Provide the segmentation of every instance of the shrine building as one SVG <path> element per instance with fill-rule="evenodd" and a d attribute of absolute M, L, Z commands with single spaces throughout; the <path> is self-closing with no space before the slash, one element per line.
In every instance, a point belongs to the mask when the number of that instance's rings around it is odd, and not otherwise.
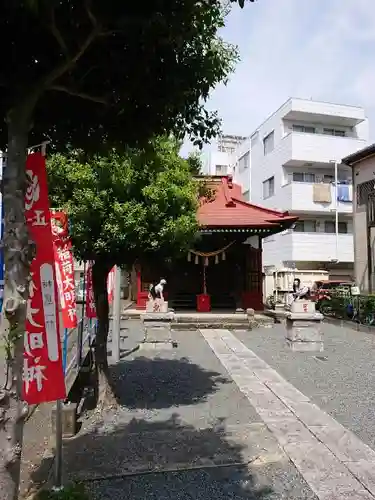
<path fill-rule="evenodd" d="M 201 204 L 197 213 L 201 236 L 187 254 L 183 257 L 156 269 L 150 263 L 137 268 L 137 309 L 145 309 L 150 283 L 156 284 L 162 277 L 167 280 L 165 294 L 170 306 L 176 311 L 185 310 L 203 312 L 218 311 L 233 312 L 238 308 L 252 308 L 257 311 L 263 310 L 262 239 L 293 227 L 298 218 L 289 216 L 288 212 L 276 211 L 246 202 L 242 197 L 241 186 L 233 183 L 231 176 L 216 176 L 206 177 L 202 176 L 197 178 L 205 181 L 207 185 L 215 194 L 211 200 Z"/>

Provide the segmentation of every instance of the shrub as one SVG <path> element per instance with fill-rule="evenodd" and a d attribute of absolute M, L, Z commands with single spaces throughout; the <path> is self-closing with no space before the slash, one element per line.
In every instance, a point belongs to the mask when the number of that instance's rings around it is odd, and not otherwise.
<path fill-rule="evenodd" d="M 41 490 L 37 495 L 35 500 L 89 500 L 88 496 L 83 485 L 78 483 L 74 483 L 76 484 L 69 485 L 65 487 L 60 490 Z"/>

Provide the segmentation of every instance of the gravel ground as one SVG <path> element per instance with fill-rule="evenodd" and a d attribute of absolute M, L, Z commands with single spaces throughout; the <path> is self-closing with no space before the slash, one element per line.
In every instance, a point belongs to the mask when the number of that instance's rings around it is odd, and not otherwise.
<path fill-rule="evenodd" d="M 121 407 L 85 422 L 81 432 L 76 438 L 65 443 L 64 455 L 65 469 L 68 479 L 84 480 L 92 497 L 97 500 L 107 499 L 183 499 L 200 498 L 204 500 L 244 499 L 291 500 L 316 500 L 316 498 L 282 451 L 244 395 L 240 392 L 199 332 L 173 332 L 178 348 L 143 349 L 125 359 L 116 369 Z M 200 470 L 186 470 L 193 467 Z"/>
<path fill-rule="evenodd" d="M 275 465 L 250 470 L 244 473 L 243 469 L 234 467 L 229 469 L 219 470 L 170 473 L 118 480 L 90 484 L 88 491 L 94 500 L 120 499 L 145 500 L 190 500 L 194 499 L 207 500 L 303 500 L 317 500 L 305 483 L 301 482 L 298 474 L 292 467 L 287 471 L 285 467 Z"/>
<path fill-rule="evenodd" d="M 328 324 L 324 324 L 324 351 L 309 353 L 292 352 L 286 345 L 285 338 L 285 327 L 279 323 L 270 328 L 261 328 L 248 332 L 235 331 L 236 336 L 248 347 L 321 408 L 338 420 L 341 424 L 355 432 L 365 443 L 375 449 L 375 424 L 374 419 L 375 397 L 375 335 L 362 333 Z"/>

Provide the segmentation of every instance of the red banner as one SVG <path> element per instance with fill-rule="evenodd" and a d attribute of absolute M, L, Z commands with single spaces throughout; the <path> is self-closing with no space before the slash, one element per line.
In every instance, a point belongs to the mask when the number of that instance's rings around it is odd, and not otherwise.
<path fill-rule="evenodd" d="M 90 319 L 92 318 L 96 318 L 96 311 L 94 295 L 93 286 L 93 281 L 92 272 L 93 262 L 89 262 L 86 275 L 86 317 Z"/>
<path fill-rule="evenodd" d="M 114 266 L 109 272 L 107 279 L 107 285 L 108 303 L 111 305 L 114 299 L 114 285 L 115 279 L 116 267 Z"/>
<path fill-rule="evenodd" d="M 28 156 L 26 164 L 26 173 L 28 184 L 25 196 L 25 215 L 29 232 L 36 245 L 36 255 L 31 264 L 30 274 L 29 295 L 24 340 L 24 368 L 23 372 L 24 392 L 23 399 L 30 404 L 55 401 L 66 397 L 66 391 L 62 363 L 59 324 L 58 294 L 56 281 L 54 255 L 52 237 L 45 158 L 39 153 L 35 153 Z"/>
<path fill-rule="evenodd" d="M 56 265 L 56 275 L 61 309 L 64 328 L 70 329 L 77 327 L 77 314 L 75 293 L 74 270 L 74 263 L 68 229 L 68 222 L 67 215 L 63 212 L 58 212 L 51 210 L 51 221 L 55 261 Z"/>

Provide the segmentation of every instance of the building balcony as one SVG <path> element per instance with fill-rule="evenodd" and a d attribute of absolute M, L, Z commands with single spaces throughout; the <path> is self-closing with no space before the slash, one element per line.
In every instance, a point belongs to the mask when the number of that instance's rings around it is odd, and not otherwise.
<path fill-rule="evenodd" d="M 334 103 L 322 102 L 296 98 L 291 98 L 286 102 L 281 111 L 282 117 L 284 120 L 313 122 L 331 125 L 354 127 L 366 119 L 365 110 L 361 107 L 338 104 Z"/>
<path fill-rule="evenodd" d="M 282 187 L 276 194 L 278 201 L 277 206 L 281 207 L 285 210 L 296 212 L 312 212 L 325 214 L 334 212 L 336 208 L 336 203 L 335 199 L 336 193 L 336 187 L 331 184 L 318 184 L 302 182 L 292 182 Z M 338 212 L 345 214 L 351 214 L 353 211 L 352 203 L 353 195 L 353 187 L 351 184 L 344 187 L 347 192 L 343 193 L 339 191 L 341 186 L 338 186 L 338 194 L 349 195 L 344 197 L 349 201 L 342 201 L 338 200 L 337 204 Z M 319 191 L 321 185 L 326 192 L 322 195 Z M 326 199 L 326 202 L 319 201 L 317 200 Z M 279 199 L 279 192 L 280 194 L 280 202 Z"/>
<path fill-rule="evenodd" d="M 337 260 L 340 262 L 354 262 L 354 251 L 353 234 L 338 234 L 338 251 L 336 256 L 336 234 L 329 234 L 322 232 L 310 233 L 288 232 L 282 235 L 280 243 L 283 247 L 283 256 L 285 261 L 295 261 L 330 262 Z"/>
<path fill-rule="evenodd" d="M 367 141 L 351 137 L 342 137 L 320 134 L 312 134 L 300 132 L 291 132 L 282 139 L 280 149 L 280 156 L 281 164 L 285 166 L 303 166 L 310 165 L 318 166 L 320 165 L 325 167 L 330 164 L 335 160 L 341 162 L 342 158 L 363 148 L 367 145 Z"/>

